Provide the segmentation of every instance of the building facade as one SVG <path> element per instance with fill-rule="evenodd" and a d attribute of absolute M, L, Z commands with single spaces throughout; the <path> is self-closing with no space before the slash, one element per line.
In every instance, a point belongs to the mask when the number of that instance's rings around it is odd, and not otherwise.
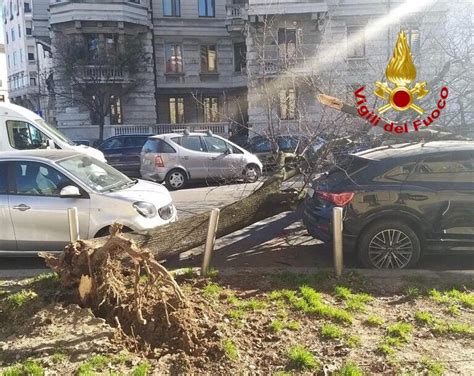
<path fill-rule="evenodd" d="M 8 101 L 7 71 L 6 63 L 5 48 L 4 44 L 0 42 L 0 102 L 4 102 Z"/>
<path fill-rule="evenodd" d="M 365 85 L 369 101 L 375 109 L 382 101 L 373 94 L 375 82 L 384 80 L 385 68 L 391 58 L 399 30 L 405 30 L 417 70 L 417 81 L 427 81 L 430 92 L 419 104 L 430 109 L 442 85 L 449 83 L 457 97 L 452 99 L 450 107 L 438 120 L 439 124 L 451 125 L 459 123 L 469 126 L 473 122 L 472 93 L 467 89 L 472 82 L 472 2 L 468 0 L 439 0 L 424 6 L 424 2 L 409 2 L 398 0 L 223 0 L 50 0 L 8 1 L 4 2 L 4 17 L 9 61 L 9 90 L 14 102 L 23 103 L 29 90 L 38 92 L 36 85 L 48 88 L 37 79 L 38 45 L 43 46 L 50 37 L 53 45 L 66 35 L 85 41 L 89 54 L 123 45 L 124 38 L 135 38 L 143 45 L 150 63 L 138 76 L 92 63 L 86 68 L 98 76 L 102 85 L 125 85 L 133 81 L 142 83 L 133 91 L 122 98 L 115 97 L 105 123 L 109 130 L 106 135 L 140 132 L 144 133 L 186 129 L 213 129 L 228 136 L 230 131 L 254 134 L 271 133 L 312 133 L 336 126 L 342 133 L 367 126 L 358 118 L 341 118 L 340 113 L 322 106 L 316 99 L 317 94 L 324 93 L 354 104 L 354 89 Z M 58 126 L 75 138 L 94 138 L 97 123 L 89 110 L 79 103 L 72 92 L 69 96 L 55 96 L 55 118 Z M 68 88 L 69 82 L 55 72 L 53 82 L 57 92 Z M 22 40 L 30 33 L 43 43 L 28 44 L 18 39 L 18 26 L 22 31 Z"/>

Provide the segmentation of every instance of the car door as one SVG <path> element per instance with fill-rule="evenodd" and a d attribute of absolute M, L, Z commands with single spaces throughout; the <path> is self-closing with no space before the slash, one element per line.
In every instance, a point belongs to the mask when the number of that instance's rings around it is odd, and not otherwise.
<path fill-rule="evenodd" d="M 7 184 L 8 180 L 7 176 L 8 170 L 8 166 L 7 162 L 0 162 L 0 232 L 0 251 L 16 251 L 16 241 L 12 222 L 10 212 L 9 203 L 8 186 Z"/>
<path fill-rule="evenodd" d="M 192 179 L 204 179 L 208 177 L 208 168 L 210 160 L 210 157 L 206 151 L 204 143 L 200 136 L 196 135 L 185 135 L 178 138 L 173 138 L 172 141 L 178 143 L 181 147 L 178 152 L 181 163 L 186 169 Z"/>
<path fill-rule="evenodd" d="M 210 160 L 209 165 L 209 176 L 213 178 L 233 178 L 241 176 L 244 168 L 243 163 L 243 153 L 238 149 L 234 147 L 221 138 L 213 136 L 205 136 L 203 137 Z"/>
<path fill-rule="evenodd" d="M 432 238 L 441 242 L 448 248 L 459 247 L 459 249 L 467 247 L 474 249 L 474 161 L 473 152 L 451 152 L 426 157 L 418 164 L 415 171 L 407 180 L 413 185 L 423 187 L 425 191 L 412 192 L 408 198 L 419 203 L 418 205 L 426 214 L 427 221 L 431 224 L 432 232 Z M 430 191 L 430 195 L 425 193 Z"/>
<path fill-rule="evenodd" d="M 110 165 L 119 169 L 122 163 L 123 151 L 125 139 L 121 137 L 111 137 L 98 147 L 103 152 L 107 161 Z"/>
<path fill-rule="evenodd" d="M 147 136 L 133 136 L 125 139 L 124 146 L 122 150 L 122 155 L 120 159 L 120 165 L 115 168 L 120 169 L 118 170 L 125 172 L 131 176 L 139 176 L 140 162 L 140 153 L 143 146 L 147 140 Z"/>
<path fill-rule="evenodd" d="M 28 161 L 17 161 L 9 163 L 9 173 L 13 186 L 9 196 L 9 205 L 13 227 L 15 232 L 18 251 L 54 251 L 61 250 L 69 241 L 68 208 L 76 207 L 78 211 L 79 223 L 79 234 L 82 239 L 87 239 L 89 230 L 89 199 L 86 193 L 80 198 L 61 198 L 59 194 L 62 188 L 68 185 L 77 185 L 67 177 L 51 166 L 43 163 Z"/>

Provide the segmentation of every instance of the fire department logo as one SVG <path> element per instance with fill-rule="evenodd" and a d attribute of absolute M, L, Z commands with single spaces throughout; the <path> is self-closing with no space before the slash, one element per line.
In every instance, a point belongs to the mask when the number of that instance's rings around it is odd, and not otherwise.
<path fill-rule="evenodd" d="M 392 57 L 386 68 L 386 77 L 395 87 L 391 87 L 388 83 L 378 81 L 375 83 L 376 89 L 374 92 L 376 96 L 388 102 L 388 103 L 378 108 L 380 115 L 391 108 L 398 111 L 404 111 L 411 109 L 421 115 L 425 112 L 422 108 L 414 103 L 414 101 L 422 98 L 428 94 L 427 82 L 419 82 L 412 86 L 410 85 L 416 80 L 416 69 L 414 64 L 412 58 L 406 35 L 403 31 L 400 31 Z"/>

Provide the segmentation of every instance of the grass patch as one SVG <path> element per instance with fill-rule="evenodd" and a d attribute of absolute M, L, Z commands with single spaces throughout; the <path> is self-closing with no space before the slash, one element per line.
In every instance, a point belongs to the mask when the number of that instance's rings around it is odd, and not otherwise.
<path fill-rule="evenodd" d="M 81 364 L 78 369 L 77 374 L 79 376 L 90 376 L 95 375 L 95 371 L 104 371 L 105 369 L 111 361 L 110 357 L 102 355 L 93 355 L 88 361 Z"/>
<path fill-rule="evenodd" d="M 51 361 L 55 364 L 59 364 L 65 362 L 68 358 L 68 357 L 65 353 L 61 351 L 56 351 L 51 357 Z"/>
<path fill-rule="evenodd" d="M 145 361 L 143 362 L 142 362 L 132 371 L 131 376 L 147 376 L 149 373 L 151 366 L 149 362 Z"/>
<path fill-rule="evenodd" d="M 359 347 L 361 343 L 361 340 L 359 336 L 355 335 L 351 335 L 346 339 L 346 343 L 348 347 L 354 348 Z"/>
<path fill-rule="evenodd" d="M 420 289 L 416 287 L 407 287 L 404 292 L 407 297 L 414 300 L 422 296 L 422 293 Z"/>
<path fill-rule="evenodd" d="M 440 362 L 431 360 L 427 358 L 423 358 L 421 363 L 430 376 L 442 376 L 444 372 L 444 367 L 442 363 Z"/>
<path fill-rule="evenodd" d="M 222 347 L 225 354 L 225 355 L 229 360 L 234 361 L 238 360 L 239 356 L 239 353 L 236 344 L 230 339 L 224 339 L 222 342 Z"/>
<path fill-rule="evenodd" d="M 363 370 L 354 363 L 352 362 L 348 362 L 339 370 L 334 373 L 335 376 L 362 376 L 365 374 Z"/>
<path fill-rule="evenodd" d="M 218 298 L 221 293 L 223 292 L 223 288 L 217 284 L 212 282 L 209 282 L 203 289 L 203 296 L 207 298 L 214 299 Z"/>
<path fill-rule="evenodd" d="M 321 367 L 319 363 L 312 353 L 303 346 L 299 345 L 295 345 L 289 349 L 287 354 L 288 360 L 288 369 L 305 370 L 318 371 Z"/>
<path fill-rule="evenodd" d="M 39 362 L 35 361 L 26 361 L 26 362 L 9 367 L 4 370 L 1 375 L 4 376 L 42 376 L 46 373 L 43 367 Z"/>
<path fill-rule="evenodd" d="M 36 299 L 37 299 L 38 295 L 33 291 L 28 289 L 24 289 L 16 293 L 9 295 L 6 299 L 6 303 L 13 309 L 18 309 L 22 307 L 26 304 Z"/>
<path fill-rule="evenodd" d="M 406 342 L 408 341 L 410 337 L 413 330 L 413 326 L 411 324 L 402 322 L 399 322 L 388 326 L 387 331 L 388 336 L 394 338 L 399 338 L 401 341 Z"/>
<path fill-rule="evenodd" d="M 295 321 L 290 321 L 286 324 L 286 328 L 293 331 L 297 331 L 301 329 L 301 326 L 299 322 Z"/>
<path fill-rule="evenodd" d="M 218 269 L 214 268 L 210 268 L 208 271 L 207 276 L 207 278 L 212 279 L 217 279 L 219 277 L 219 273 Z"/>
<path fill-rule="evenodd" d="M 459 316 L 460 312 L 460 310 L 458 306 L 456 305 L 451 305 L 444 311 L 448 314 L 452 316 Z"/>
<path fill-rule="evenodd" d="M 425 311 L 417 311 L 415 314 L 415 319 L 417 322 L 426 324 L 430 326 L 434 325 L 437 323 L 437 319 L 429 312 Z"/>
<path fill-rule="evenodd" d="M 287 329 L 294 331 L 297 331 L 301 329 L 301 326 L 299 322 L 295 321 L 287 321 L 284 319 L 276 319 L 271 322 L 269 326 L 270 330 L 275 333 L 281 332 L 282 330 Z"/>
<path fill-rule="evenodd" d="M 379 327 L 383 325 L 384 323 L 384 319 L 379 316 L 375 315 L 369 315 L 364 322 L 365 325 L 372 327 Z"/>
<path fill-rule="evenodd" d="M 470 309 L 474 308 L 474 294 L 467 292 L 463 292 L 456 289 L 448 290 L 450 291 L 441 292 L 435 289 L 431 289 L 429 293 L 430 298 L 439 303 L 443 304 L 447 304 L 451 306 L 454 305 L 460 305 Z"/>
<path fill-rule="evenodd" d="M 355 294 L 348 288 L 341 286 L 336 286 L 335 291 L 335 295 L 346 302 L 346 306 L 348 310 L 353 311 L 365 311 L 367 303 L 373 300 L 373 297 L 368 294 L 364 293 L 359 293 Z"/>
<path fill-rule="evenodd" d="M 452 334 L 466 336 L 472 336 L 474 333 L 474 329 L 470 325 L 463 323 L 457 322 L 453 322 L 449 323 L 438 318 L 437 318 L 430 313 L 425 311 L 417 311 L 415 314 L 415 319 L 419 324 L 423 324 L 429 327 L 431 331 L 435 334 L 441 335 Z"/>
<path fill-rule="evenodd" d="M 330 339 L 340 339 L 342 338 L 344 334 L 341 328 L 335 325 L 331 324 L 324 324 L 321 328 L 321 334 L 323 338 Z"/>

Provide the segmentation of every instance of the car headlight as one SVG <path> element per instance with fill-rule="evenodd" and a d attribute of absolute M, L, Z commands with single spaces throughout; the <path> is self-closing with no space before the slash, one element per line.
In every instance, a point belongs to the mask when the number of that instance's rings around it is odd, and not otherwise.
<path fill-rule="evenodd" d="M 160 216 L 163 220 L 168 220 L 172 218 L 174 213 L 174 208 L 173 204 L 169 204 L 169 205 L 163 207 L 158 210 L 158 212 Z"/>
<path fill-rule="evenodd" d="M 135 208 L 138 213 L 147 218 L 152 218 L 156 216 L 157 212 L 156 207 L 151 203 L 142 201 L 138 201 L 133 204 L 134 209 Z"/>

